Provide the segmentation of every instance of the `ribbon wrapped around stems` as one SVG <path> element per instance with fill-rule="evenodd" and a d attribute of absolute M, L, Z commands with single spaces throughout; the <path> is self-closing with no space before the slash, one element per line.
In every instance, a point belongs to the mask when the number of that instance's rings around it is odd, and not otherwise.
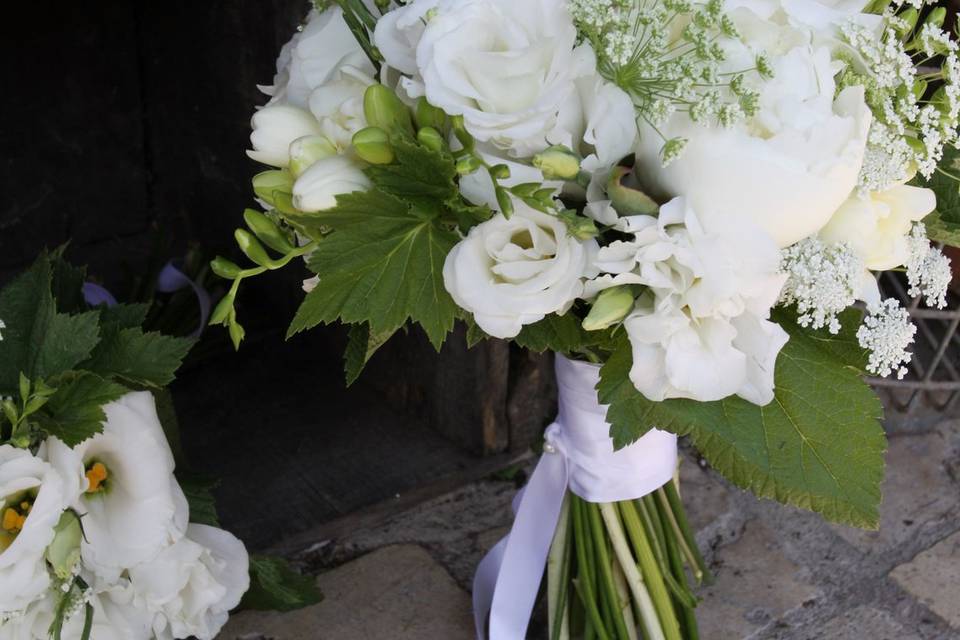
<path fill-rule="evenodd" d="M 515 502 L 515 519 L 510 533 L 493 547 L 479 564 L 472 588 L 477 640 L 524 640 L 567 489 L 589 502 L 606 503 L 640 498 L 654 491 L 672 479 L 677 463 L 676 435 L 654 429 L 628 447 L 614 451 L 606 416 L 607 407 L 599 404 L 595 388 L 599 380 L 599 366 L 566 358 L 557 354 L 555 367 L 559 394 L 559 409 L 556 421 L 548 427 L 545 436 L 544 452 L 526 487 Z"/>

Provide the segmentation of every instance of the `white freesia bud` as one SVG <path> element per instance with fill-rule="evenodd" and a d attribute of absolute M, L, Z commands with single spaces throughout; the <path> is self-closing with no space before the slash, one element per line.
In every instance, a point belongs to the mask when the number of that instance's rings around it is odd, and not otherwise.
<path fill-rule="evenodd" d="M 290 146 L 289 150 L 290 162 L 289 169 L 294 176 L 299 176 L 311 166 L 321 159 L 338 154 L 338 148 L 324 135 L 311 135 L 296 139 Z"/>
<path fill-rule="evenodd" d="M 479 141 L 488 141 L 515 156 L 529 156 L 554 143 L 571 145 L 574 141 L 566 122 L 570 110 L 579 111 L 576 79 L 596 74 L 593 52 L 588 45 L 577 45 L 578 36 L 564 0 L 469 0 L 415 0 L 379 18 L 373 39 L 389 65 L 409 76 L 400 82 L 410 97 L 426 96 L 429 103 L 452 115 L 462 115 L 466 129 Z"/>
<path fill-rule="evenodd" d="M 249 557 L 243 544 L 227 531 L 203 525 L 190 524 L 185 537 L 165 549 L 153 560 L 130 569 L 129 574 L 135 602 L 158 614 L 154 622 L 155 636 L 183 638 L 193 635 L 200 640 L 213 640 L 227 621 L 229 611 L 236 607 L 249 586 Z"/>
<path fill-rule="evenodd" d="M 45 550 L 54 538 L 56 525 L 70 498 L 67 494 L 68 486 L 53 466 L 26 450 L 4 445 L 0 447 L 0 619 L 9 614 L 21 611 L 44 594 L 50 583 L 44 555 Z"/>
<path fill-rule="evenodd" d="M 905 185 L 898 185 L 884 191 L 865 194 L 854 193 L 836 212 L 819 234 L 822 240 L 829 244 L 846 243 L 863 262 L 867 269 L 875 271 L 889 270 L 907 263 L 910 257 L 910 249 L 908 239 L 913 223 L 920 220 L 936 208 L 936 197 L 933 190 Z"/>
<path fill-rule="evenodd" d="M 363 103 L 365 90 L 374 82 L 370 76 L 352 66 L 342 69 L 329 81 L 315 89 L 311 94 L 309 100 L 310 110 L 320 123 L 325 136 L 341 150 L 347 149 L 354 134 L 367 126 Z"/>
<path fill-rule="evenodd" d="M 774 79 L 760 87 L 759 111 L 755 117 L 727 128 L 694 124 L 686 114 L 676 113 L 659 129 L 665 137 L 687 139 L 683 153 L 668 166 L 663 168 L 659 152 L 664 140 L 648 127 L 644 129 L 638 151 L 639 177 L 669 196 L 685 195 L 704 220 L 746 217 L 764 229 L 783 248 L 819 231 L 854 190 L 863 161 L 872 114 L 865 102 L 863 87 L 847 87 L 835 95 L 837 66 L 828 47 L 813 48 L 803 44 L 771 58 L 774 62 Z"/>
<path fill-rule="evenodd" d="M 293 193 L 293 203 L 297 209 L 307 212 L 321 211 L 336 206 L 336 196 L 357 191 L 369 190 L 371 183 L 359 163 L 346 155 L 337 155 L 321 159 L 314 164 L 299 177 L 294 184 Z"/>
<path fill-rule="evenodd" d="M 318 121 L 309 111 L 291 105 L 275 104 L 261 108 L 252 117 L 251 123 L 253 130 L 250 137 L 253 150 L 247 150 L 247 155 L 255 161 L 280 168 L 290 166 L 290 144 L 301 137 L 321 134 L 322 130 Z"/>
<path fill-rule="evenodd" d="M 72 475 L 82 481 L 83 492 L 72 507 L 81 515 L 84 533 L 81 551 L 84 566 L 105 581 L 115 581 L 129 567 L 155 557 L 162 549 L 181 537 L 185 531 L 187 509 L 185 497 L 173 477 L 174 459 L 156 412 L 153 396 L 148 392 L 134 392 L 102 407 L 107 417 L 102 432 L 73 449 L 78 461 Z M 66 447 L 55 438 L 47 440 L 51 457 L 60 456 Z"/>
<path fill-rule="evenodd" d="M 508 220 L 500 214 L 472 228 L 467 236 L 448 254 L 444 267 L 444 286 L 459 306 L 472 313 L 478 325 L 489 335 L 500 338 L 514 338 L 525 325 L 539 321 L 548 314 L 565 312 L 583 290 L 583 281 L 589 267 L 588 257 L 597 249 L 596 241 L 591 239 L 582 241 L 569 236 L 565 223 L 556 217 L 539 212 L 520 201 L 514 200 L 514 214 Z"/>

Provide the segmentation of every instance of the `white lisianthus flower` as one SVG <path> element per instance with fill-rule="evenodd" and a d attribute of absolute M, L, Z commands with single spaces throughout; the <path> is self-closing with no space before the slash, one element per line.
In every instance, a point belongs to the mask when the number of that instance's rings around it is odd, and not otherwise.
<path fill-rule="evenodd" d="M 54 529 L 62 513 L 72 499 L 67 493 L 67 484 L 52 465 L 26 450 L 4 445 L 0 447 L 0 617 L 23 610 L 32 602 L 42 596 L 51 583 L 43 553 L 55 536 Z"/>
<path fill-rule="evenodd" d="M 239 604 L 242 596 L 249 587 L 249 557 L 243 544 L 228 532 L 204 525 L 190 524 L 185 537 L 165 549 L 151 561 L 132 568 L 129 573 L 134 602 L 155 613 L 153 628 L 158 637 L 182 637 L 194 636 L 202 640 L 212 640 L 227 621 L 229 612 Z"/>
<path fill-rule="evenodd" d="M 295 207 L 301 211 L 312 212 L 328 209 L 336 206 L 336 196 L 356 191 L 368 190 L 373 185 L 363 171 L 363 165 L 357 160 L 348 155 L 334 155 L 319 160 L 297 178 L 293 188 L 293 202 Z"/>
<path fill-rule="evenodd" d="M 340 150 L 346 150 L 351 144 L 352 136 L 367 125 L 363 104 L 364 92 L 375 81 L 363 71 L 354 67 L 342 67 L 332 79 L 320 86 L 311 93 L 309 100 L 310 110 L 319 122 L 323 135 Z"/>
<path fill-rule="evenodd" d="M 469 233 L 447 256 L 443 274 L 446 289 L 460 307 L 472 313 L 478 325 L 489 335 L 500 338 L 514 338 L 525 325 L 539 321 L 548 314 L 565 312 L 583 291 L 583 280 L 588 274 L 590 255 L 596 251 L 596 240 L 581 241 L 569 235 L 565 223 L 555 217 L 535 210 L 520 201 L 514 201 L 515 210 L 509 220 L 500 214 L 472 228 Z"/>
<path fill-rule="evenodd" d="M 865 268 L 874 271 L 884 271 L 907 264 L 910 257 L 909 236 L 914 223 L 922 219 L 936 208 L 936 197 L 933 190 L 905 185 L 898 185 L 886 190 L 864 194 L 854 193 L 837 211 L 819 234 L 822 240 L 829 244 L 846 243 L 863 262 Z"/>
<path fill-rule="evenodd" d="M 323 133 L 321 125 L 310 111 L 294 106 L 285 104 L 267 105 L 256 111 L 251 120 L 252 132 L 250 138 L 253 149 L 246 152 L 249 157 L 258 162 L 280 168 L 290 166 L 290 145 L 299 138 Z"/>
<path fill-rule="evenodd" d="M 74 450 L 81 463 L 77 471 L 84 474 L 83 492 L 73 507 L 81 515 L 85 537 L 80 549 L 84 566 L 106 582 L 114 581 L 129 567 L 152 559 L 165 547 L 182 537 L 186 526 L 186 500 L 173 475 L 174 459 L 157 415 L 153 397 L 149 392 L 134 392 L 104 406 L 106 417 L 103 432 L 77 446 Z M 51 449 L 64 446 L 53 438 L 47 441 Z"/>
<path fill-rule="evenodd" d="M 90 638 L 94 640 L 150 640 L 154 637 L 151 625 L 153 616 L 150 612 L 134 607 L 128 602 L 116 601 L 114 592 L 90 595 L 90 603 L 93 608 L 93 614 Z M 0 626 L 0 638 L 7 640 L 47 640 L 51 637 L 49 631 L 56 615 L 54 596 L 50 595 L 34 603 L 20 616 L 4 626 Z M 64 619 L 61 637 L 67 640 L 81 639 L 86 618 L 85 607 L 79 607 Z"/>
<path fill-rule="evenodd" d="M 784 330 L 767 319 L 786 278 L 779 273 L 780 253 L 771 238 L 751 221 L 730 219 L 716 225 L 704 222 L 682 197 L 663 204 L 658 217 L 636 215 L 624 219 L 622 228 L 635 235 L 632 241 L 618 241 L 600 249 L 594 263 L 604 275 L 587 285 L 587 294 L 618 284 L 635 284 L 647 287 L 633 311 L 624 321 L 635 359 L 629 377 L 639 391 L 654 402 L 670 398 L 687 398 L 703 401 L 717 400 L 735 394 L 761 406 L 773 399 L 773 378 L 775 358 L 788 338 Z"/>
<path fill-rule="evenodd" d="M 771 56 L 774 78 L 760 86 L 759 111 L 755 117 L 727 128 L 696 124 L 684 113 L 674 114 L 659 130 L 668 138 L 683 138 L 688 141 L 681 155 L 664 168 L 659 157 L 663 139 L 649 127 L 643 130 L 638 152 L 639 177 L 666 196 L 685 195 L 704 220 L 742 216 L 752 220 L 771 235 L 781 248 L 818 232 L 854 190 L 863 161 L 872 114 L 865 102 L 863 87 L 846 87 L 837 96 L 834 77 L 840 65 L 831 60 L 830 48 L 802 44 Z M 737 59 L 728 64 L 739 65 L 745 61 Z"/>
<path fill-rule="evenodd" d="M 633 151 L 638 137 L 637 118 L 633 101 L 624 91 L 615 85 L 597 76 L 578 81 L 578 86 L 583 110 L 584 128 L 582 138 L 584 144 L 580 150 L 587 153 L 581 166 L 585 171 L 594 172 L 606 170 Z M 571 148 L 576 148 L 577 144 L 571 144 Z"/>
<path fill-rule="evenodd" d="M 277 73 L 272 86 L 260 87 L 266 94 L 272 96 L 271 103 L 283 102 L 306 109 L 311 95 L 314 90 L 330 80 L 338 70 L 348 66 L 358 69 L 372 77 L 374 69 L 344 20 L 342 10 L 336 5 L 322 12 L 311 11 L 302 30 L 296 33 L 282 49 L 277 62 Z"/>
<path fill-rule="evenodd" d="M 589 45 L 577 45 L 577 33 L 564 0 L 416 0 L 386 14 L 378 22 L 373 39 L 388 65 L 407 75 L 400 84 L 411 97 L 425 96 L 430 103 L 452 115 L 462 115 L 466 129 L 479 140 L 488 141 L 515 156 L 530 156 L 553 143 L 569 144 L 570 133 L 564 130 L 565 110 L 578 110 L 576 79 L 595 74 L 595 60 Z"/>

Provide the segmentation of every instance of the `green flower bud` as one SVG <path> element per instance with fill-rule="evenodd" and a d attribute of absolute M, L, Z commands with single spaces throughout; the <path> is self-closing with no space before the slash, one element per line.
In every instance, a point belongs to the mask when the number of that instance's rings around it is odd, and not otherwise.
<path fill-rule="evenodd" d="M 370 164 L 379 165 L 392 163 L 395 157 L 393 149 L 389 141 L 389 136 L 386 131 L 378 127 L 367 127 L 357 132 L 352 139 L 352 144 L 358 156 Z"/>
<path fill-rule="evenodd" d="M 930 13 L 925 21 L 925 24 L 931 24 L 940 29 L 944 24 L 946 16 L 946 7 L 935 7 Z"/>
<path fill-rule="evenodd" d="M 436 129 L 427 126 L 420 128 L 417 134 L 417 138 L 421 145 L 429 149 L 436 151 L 441 151 L 446 147 L 446 143 L 442 134 Z"/>
<path fill-rule="evenodd" d="M 916 8 L 911 7 L 901 13 L 897 16 L 905 23 L 898 28 L 895 26 L 896 32 L 901 39 L 904 39 L 912 33 L 915 27 L 919 17 L 919 13 Z"/>
<path fill-rule="evenodd" d="M 292 252 L 295 248 L 286 235 L 278 226 L 274 221 L 262 213 L 253 209 L 246 209 L 244 212 L 244 219 L 247 225 L 254 234 L 265 244 L 272 249 L 280 253 L 285 254 Z"/>
<path fill-rule="evenodd" d="M 471 155 L 459 159 L 456 163 L 456 170 L 459 175 L 466 175 L 475 172 L 483 165 L 480 159 Z"/>
<path fill-rule="evenodd" d="M 575 180 L 580 170 L 580 159 L 573 151 L 563 145 L 555 145 L 534 156 L 532 162 L 543 174 L 546 180 Z"/>
<path fill-rule="evenodd" d="M 622 178 L 631 173 L 630 168 L 618 166 L 612 170 L 607 183 L 607 193 L 615 209 L 622 215 L 657 215 L 660 206 L 651 198 L 641 191 L 622 185 Z"/>
<path fill-rule="evenodd" d="M 298 138 L 291 143 L 289 152 L 290 158 L 289 168 L 294 177 L 298 177 L 307 169 L 320 159 L 338 154 L 335 145 L 324 135 L 311 135 Z"/>
<path fill-rule="evenodd" d="M 13 400 L 9 398 L 1 400 L 0 407 L 9 422 L 14 426 L 19 420 L 19 412 L 17 407 Z"/>
<path fill-rule="evenodd" d="M 210 317 L 209 325 L 213 326 L 225 323 L 234 311 L 234 296 L 231 291 L 218 302 Z"/>
<path fill-rule="evenodd" d="M 542 188 L 542 184 L 534 182 L 529 183 L 524 183 L 516 185 L 510 188 L 511 193 L 521 198 L 532 197 L 536 192 Z"/>
<path fill-rule="evenodd" d="M 451 123 L 455 136 L 465 150 L 472 152 L 475 147 L 475 138 L 466 130 L 463 117 L 463 115 L 451 116 Z"/>
<path fill-rule="evenodd" d="M 66 580 L 72 577 L 74 568 L 80 560 L 80 549 L 83 533 L 80 519 L 74 511 L 69 509 L 63 512 L 54 530 L 55 536 L 45 552 L 45 557 L 57 577 L 61 580 Z"/>
<path fill-rule="evenodd" d="M 429 104 L 425 97 L 422 97 L 417 100 L 415 111 L 415 118 L 418 129 L 429 127 L 442 132 L 446 126 L 446 114 L 440 109 Z"/>
<path fill-rule="evenodd" d="M 501 187 L 497 187 L 495 191 L 498 204 L 504 217 L 508 218 L 514 213 L 514 207 L 510 195 L 507 190 Z"/>
<path fill-rule="evenodd" d="M 238 350 L 245 336 L 245 329 L 236 321 L 235 314 L 232 314 L 228 322 L 228 331 L 235 350 Z"/>
<path fill-rule="evenodd" d="M 258 265 L 266 267 L 272 267 L 273 261 L 256 237 L 244 229 L 237 229 L 235 232 L 235 238 L 238 245 L 245 255 L 252 261 Z"/>
<path fill-rule="evenodd" d="M 596 331 L 605 329 L 621 321 L 633 310 L 635 299 L 631 286 L 622 285 L 603 290 L 596 298 L 587 317 L 583 320 L 582 327 L 588 331 Z"/>
<path fill-rule="evenodd" d="M 490 167 L 489 172 L 492 179 L 496 180 L 500 180 L 509 179 L 511 174 L 509 167 L 505 164 L 498 164 Z"/>
<path fill-rule="evenodd" d="M 292 193 L 294 178 L 288 170 L 269 170 L 258 174 L 253 177 L 252 182 L 254 191 L 257 196 L 269 204 L 274 205 L 275 193 Z"/>
<path fill-rule="evenodd" d="M 391 134 L 398 133 L 408 134 L 412 137 L 414 133 L 408 107 L 397 97 L 395 93 L 382 84 L 376 83 L 369 86 L 364 93 L 364 113 L 369 126 L 378 127 Z"/>
<path fill-rule="evenodd" d="M 243 269 L 231 261 L 221 256 L 217 256 L 211 261 L 210 265 L 213 272 L 220 277 L 229 280 L 235 279 Z"/>
<path fill-rule="evenodd" d="M 569 234 L 573 237 L 579 240 L 587 240 L 595 237 L 599 235 L 599 231 L 596 226 L 594 220 L 583 216 L 577 215 L 575 211 L 569 210 L 563 210 L 557 215 L 566 225 Z"/>

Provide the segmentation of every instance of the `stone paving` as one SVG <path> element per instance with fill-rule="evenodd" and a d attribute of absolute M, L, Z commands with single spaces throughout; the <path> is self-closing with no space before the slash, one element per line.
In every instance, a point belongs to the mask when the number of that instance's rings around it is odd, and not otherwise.
<path fill-rule="evenodd" d="M 714 471 L 701 467 L 688 451 L 682 469 L 682 493 L 700 544 L 715 573 L 717 582 L 700 590 L 699 618 L 704 640 L 960 640 L 960 421 L 950 421 L 923 433 L 897 433 L 890 438 L 880 532 L 865 532 L 825 523 L 816 515 L 757 499 L 726 484 Z M 220 640 L 380 639 L 469 640 L 473 637 L 468 594 L 473 568 L 486 550 L 507 531 L 515 482 L 491 479 L 459 489 L 394 517 L 374 528 L 359 530 L 341 540 L 321 541 L 294 558 L 307 570 L 316 573 L 327 600 L 307 610 L 285 614 L 243 613 L 233 617 Z"/>

